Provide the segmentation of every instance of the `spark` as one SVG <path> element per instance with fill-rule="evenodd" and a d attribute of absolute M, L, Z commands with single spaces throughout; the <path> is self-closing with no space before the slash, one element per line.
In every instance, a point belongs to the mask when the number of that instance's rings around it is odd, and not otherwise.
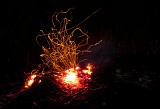
<path fill-rule="evenodd" d="M 40 55 L 41 58 L 43 63 L 42 66 L 42 72 L 34 71 L 36 72 L 33 71 L 26 81 L 25 86 L 25 88 L 29 88 L 34 82 L 36 77 L 39 76 L 43 76 L 48 75 L 54 78 L 52 79 L 55 80 L 58 87 L 62 90 L 66 92 L 70 92 L 72 90 L 77 90 L 83 88 L 83 89 L 88 88 L 89 83 L 91 80 L 92 71 L 93 67 L 90 63 L 84 69 L 80 67 L 79 68 L 79 63 L 84 60 L 82 60 L 78 62 L 78 56 L 86 52 L 91 52 L 90 49 L 91 47 L 95 46 L 101 42 L 101 41 L 98 42 L 90 46 L 85 49 L 81 49 L 83 48 L 87 46 L 88 46 L 88 42 L 89 36 L 86 32 L 82 31 L 82 29 L 78 27 L 79 25 L 72 27 L 68 29 L 67 28 L 68 23 L 72 21 L 65 17 L 61 21 L 58 16 L 61 14 L 66 14 L 72 9 L 68 9 L 66 12 L 64 11 L 57 12 L 53 14 L 52 19 L 52 25 L 53 23 L 52 31 L 51 33 L 45 34 L 43 30 L 41 30 L 42 34 L 43 35 L 39 35 L 35 38 L 38 44 L 42 49 L 44 53 Z M 38 37 L 43 37 L 46 41 L 48 45 L 49 46 L 42 46 L 38 41 Z M 75 32 L 81 33 L 80 34 L 79 36 L 75 36 Z M 50 71 L 45 71 L 44 65 L 48 69 L 50 69 Z M 41 83 L 41 80 L 39 80 L 39 83 Z M 90 16 L 86 18 L 88 19 Z M 58 26 L 55 24 L 59 24 Z"/>

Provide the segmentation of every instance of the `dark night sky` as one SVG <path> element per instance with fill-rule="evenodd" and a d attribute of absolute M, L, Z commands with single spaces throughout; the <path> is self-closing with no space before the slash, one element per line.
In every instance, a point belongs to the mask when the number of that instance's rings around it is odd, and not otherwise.
<path fill-rule="evenodd" d="M 9 75 L 19 79 L 20 81 L 27 64 L 28 59 L 28 70 L 30 70 L 37 66 L 41 62 L 38 54 L 42 53 L 41 49 L 36 42 L 35 37 L 40 34 L 40 30 L 42 29 L 47 32 L 49 32 L 52 26 L 51 21 L 51 17 L 53 13 L 62 10 L 66 10 L 69 8 L 76 8 L 71 13 L 69 17 L 73 19 L 71 25 L 72 26 L 77 24 L 87 17 L 89 15 L 100 8 L 102 9 L 81 25 L 82 29 L 88 31 L 93 41 L 99 39 L 103 39 L 107 44 L 107 40 L 115 41 L 116 42 L 115 46 L 121 45 L 118 52 L 121 53 L 133 53 L 132 48 L 134 45 L 137 53 L 142 53 L 147 54 L 147 50 L 152 53 L 159 53 L 159 44 L 158 46 L 160 32 L 159 31 L 160 6 L 158 2 L 143 0 L 136 0 L 132 1 L 122 0 L 63 0 L 55 0 L 35 1 L 31 0 L 11 1 L 6 1 L 1 4 L 1 8 L 0 12 L 1 16 L 0 25 L 0 41 L 1 49 L 0 53 L 1 69 L 1 75 Z M 1 78 L 6 77 L 7 76 L 1 76 Z M 135 42 L 132 45 L 131 42 Z M 156 46 L 157 48 L 155 52 Z"/>
<path fill-rule="evenodd" d="M 3 100 L 1 94 L 5 94 L 11 89 L 18 90 L 16 86 L 19 82 L 23 86 L 26 78 L 23 72 L 29 72 L 36 68 L 41 63 L 40 54 L 43 53 L 36 41 L 36 36 L 42 33 L 39 31 L 43 29 L 45 33 L 51 32 L 52 23 L 51 22 L 53 13 L 62 10 L 66 11 L 69 8 L 76 8 L 67 14 L 67 17 L 72 20 L 68 26 L 71 27 L 79 23 L 95 11 L 101 8 L 102 9 L 80 25 L 81 29 L 88 32 L 91 42 L 96 42 L 102 39 L 104 41 L 92 49 L 91 54 L 86 54 L 79 59 L 86 58 L 96 66 L 96 70 L 92 77 L 97 79 L 96 84 L 106 85 L 106 88 L 91 93 L 89 100 L 88 106 L 94 107 L 101 105 L 101 107 L 106 108 L 108 103 L 110 107 L 122 106 L 120 107 L 127 106 L 125 107 L 132 106 L 139 107 L 140 103 L 142 107 L 150 105 L 153 109 L 153 106 L 159 106 L 159 101 L 157 101 L 160 95 L 159 84 L 160 74 L 159 64 L 160 66 L 160 60 L 159 56 L 160 52 L 160 33 L 159 29 L 160 9 L 160 5 L 157 0 L 42 0 L 10 0 L 6 0 L 2 3 L 0 3 L 0 47 L 1 45 L 0 56 L 0 104 L 3 101 L 8 103 L 6 99 Z M 25 101 L 32 102 L 36 98 L 40 108 L 42 105 L 39 98 L 44 94 L 43 91 L 32 88 L 34 89 L 28 90 L 19 96 L 17 103 L 19 105 L 24 104 L 25 107 L 26 105 Z M 44 89 L 48 87 L 52 89 L 49 85 L 43 85 L 44 84 L 48 84 L 44 82 L 42 85 Z M 82 101 L 82 107 L 86 105 L 86 101 Z M 34 92 L 35 89 L 34 97 L 28 94 Z M 98 85 L 94 86 L 94 80 L 92 84 L 96 89 Z M 40 96 L 36 96 L 38 91 Z M 16 85 L 9 85 L 15 83 Z M 47 91 L 46 95 L 49 95 Z"/>

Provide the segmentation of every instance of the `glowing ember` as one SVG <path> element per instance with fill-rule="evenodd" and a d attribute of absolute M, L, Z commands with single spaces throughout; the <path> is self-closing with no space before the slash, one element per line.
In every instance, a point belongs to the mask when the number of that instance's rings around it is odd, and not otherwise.
<path fill-rule="evenodd" d="M 25 84 L 25 88 L 27 88 L 31 86 L 34 82 L 34 78 L 35 79 L 37 75 L 33 74 L 34 75 L 31 75 L 28 79 Z"/>
<path fill-rule="evenodd" d="M 75 84 L 79 81 L 76 80 L 78 80 L 77 73 L 73 72 L 74 70 L 73 68 L 71 72 L 71 70 L 67 70 L 66 72 L 67 74 L 65 78 L 64 79 L 65 82 L 71 84 Z"/>
<path fill-rule="evenodd" d="M 91 69 L 92 69 L 91 65 L 89 64 L 88 64 L 85 70 L 80 69 L 82 68 L 76 67 L 74 70 L 73 68 L 60 73 L 62 76 L 59 76 L 56 80 L 62 84 L 66 90 L 70 90 L 82 88 L 87 88 L 88 86 L 88 82 L 90 81 L 91 77 L 90 77 L 92 73 Z"/>
<path fill-rule="evenodd" d="M 38 83 L 41 83 L 42 81 L 40 79 Z"/>

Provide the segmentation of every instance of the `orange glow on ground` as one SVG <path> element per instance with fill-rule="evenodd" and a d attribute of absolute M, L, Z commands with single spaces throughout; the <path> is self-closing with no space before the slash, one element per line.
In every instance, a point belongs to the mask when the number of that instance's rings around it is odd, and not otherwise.
<path fill-rule="evenodd" d="M 83 69 L 79 67 L 72 68 L 67 70 L 63 72 L 58 72 L 58 75 L 60 75 L 55 77 L 57 82 L 58 82 L 59 89 L 60 88 L 62 88 L 62 90 L 69 91 L 76 90 L 82 88 L 88 88 L 89 82 L 91 80 L 92 68 L 91 64 L 89 64 Z M 37 76 L 37 74 L 31 74 L 27 79 L 25 83 L 25 86 L 23 87 L 27 88 L 31 87 L 35 81 L 35 79 Z M 40 83 L 43 81 L 39 80 L 38 83 Z"/>
<path fill-rule="evenodd" d="M 89 64 L 87 65 L 85 70 L 83 70 L 79 67 L 76 67 L 74 70 L 73 68 L 69 69 L 64 72 L 60 72 L 60 73 L 62 76 L 56 78 L 57 81 L 60 82 L 61 85 L 62 85 L 64 86 L 62 87 L 66 89 L 64 90 L 72 90 L 82 88 L 87 88 L 88 86 L 88 82 L 90 81 L 92 72 L 91 69 L 92 71 L 92 66 Z M 61 88 L 62 86 L 60 86 Z"/>

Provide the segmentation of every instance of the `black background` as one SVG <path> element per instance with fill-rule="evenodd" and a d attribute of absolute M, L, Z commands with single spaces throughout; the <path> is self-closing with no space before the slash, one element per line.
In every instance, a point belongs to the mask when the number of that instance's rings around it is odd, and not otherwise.
<path fill-rule="evenodd" d="M 126 96 L 124 91 L 130 95 L 132 89 L 139 90 L 132 87 L 125 89 L 125 85 L 121 84 L 121 82 L 127 84 L 128 82 L 132 84 L 136 82 L 136 78 L 143 79 L 147 81 L 152 81 L 150 86 L 145 85 L 146 90 L 140 92 L 138 96 L 145 96 L 151 94 L 152 99 L 155 99 L 154 96 L 158 96 L 158 91 L 159 77 L 159 65 L 160 39 L 159 37 L 160 33 L 159 28 L 160 10 L 160 6 L 157 1 L 151 0 L 91 0 L 43 0 L 45 1 L 32 0 L 10 1 L 7 0 L 0 4 L 0 44 L 1 48 L 0 53 L 0 69 L 1 67 L 0 76 L 0 80 L 2 91 L 7 89 L 3 88 L 9 84 L 19 82 L 23 84 L 25 80 L 24 76 L 24 72 L 28 72 L 37 67 L 41 62 L 39 55 L 43 53 L 41 49 L 38 45 L 36 41 L 36 36 L 41 34 L 40 30 L 44 30 L 45 34 L 46 33 L 50 32 L 52 25 L 51 18 L 54 12 L 57 12 L 61 10 L 65 11 L 69 8 L 76 8 L 70 12 L 69 11 L 68 17 L 72 20 L 69 26 L 71 27 L 79 23 L 95 11 L 101 8 L 97 13 L 92 16 L 87 20 L 80 25 L 83 31 L 87 31 L 90 36 L 91 43 L 96 42 L 102 39 L 104 41 L 99 45 L 91 50 L 93 50 L 92 54 L 87 54 L 82 58 L 86 57 L 98 67 L 102 73 L 98 77 L 102 80 L 113 78 L 104 83 L 108 85 L 113 81 L 121 81 L 118 85 L 113 87 L 120 87 L 117 91 L 124 88 L 118 97 L 114 102 L 109 104 L 118 104 L 123 107 L 122 102 L 118 102 L 121 97 Z M 114 77 L 107 77 L 106 71 L 115 73 Z M 117 69 L 122 71 L 121 77 L 117 76 Z M 138 73 L 137 76 L 133 76 L 135 69 Z M 141 85 L 137 87 L 137 83 L 135 88 L 140 87 L 140 91 L 143 86 Z M 125 98 L 124 103 L 130 98 Z M 138 84 L 142 84 L 139 80 Z M 151 90 L 151 93 L 146 91 Z M 157 93 L 153 96 L 152 95 L 153 93 Z M 147 79 L 151 77 L 151 80 Z M 116 80 L 111 80 L 114 78 Z M 149 101 L 151 101 L 149 97 Z"/>

